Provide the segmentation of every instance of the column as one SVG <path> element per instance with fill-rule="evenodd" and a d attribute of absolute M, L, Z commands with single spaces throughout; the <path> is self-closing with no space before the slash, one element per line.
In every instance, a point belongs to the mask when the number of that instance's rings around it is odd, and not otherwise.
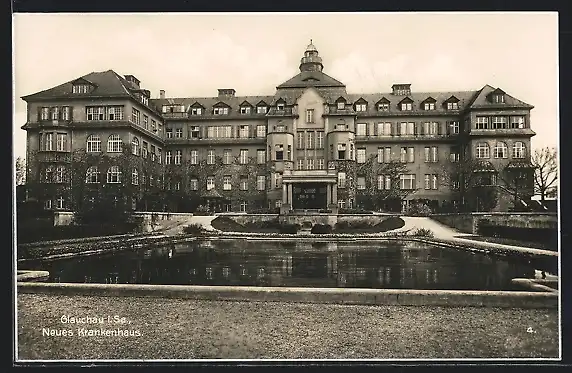
<path fill-rule="evenodd" d="M 332 184 L 328 183 L 326 184 L 327 190 L 327 199 L 326 208 L 330 207 L 329 206 L 332 202 L 332 194 L 331 192 Z"/>
<path fill-rule="evenodd" d="M 338 201 L 337 196 L 337 184 L 332 184 L 332 204 L 335 204 L 337 206 Z"/>
<path fill-rule="evenodd" d="M 288 184 L 284 183 L 282 185 L 282 204 L 286 204 L 288 203 L 287 194 L 287 185 Z"/>
<path fill-rule="evenodd" d="M 290 205 L 290 209 L 293 209 L 293 205 L 292 190 L 293 186 L 290 182 L 287 186 L 287 197 Z"/>

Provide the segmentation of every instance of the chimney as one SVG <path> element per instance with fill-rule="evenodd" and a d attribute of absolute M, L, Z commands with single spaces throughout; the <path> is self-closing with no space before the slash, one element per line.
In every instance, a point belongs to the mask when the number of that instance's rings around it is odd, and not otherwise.
<path fill-rule="evenodd" d="M 160 90 L 159 97 L 161 99 L 165 99 L 165 90 Z"/>
<path fill-rule="evenodd" d="M 402 96 L 407 96 L 411 94 L 411 87 L 410 89 L 411 84 L 396 84 L 392 85 L 392 93 L 393 95 Z"/>
<path fill-rule="evenodd" d="M 227 98 L 234 97 L 236 92 L 234 89 L 218 89 L 218 97 L 221 98 Z"/>

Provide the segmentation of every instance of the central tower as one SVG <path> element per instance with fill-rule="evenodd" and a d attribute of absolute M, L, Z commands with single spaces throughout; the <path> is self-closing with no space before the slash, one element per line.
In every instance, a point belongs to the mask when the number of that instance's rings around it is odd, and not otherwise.
<path fill-rule="evenodd" d="M 319 71 L 320 73 L 323 69 L 322 58 L 320 57 L 316 48 L 313 44 L 311 39 L 310 43 L 307 47 L 301 61 L 299 68 L 301 72 Z"/>

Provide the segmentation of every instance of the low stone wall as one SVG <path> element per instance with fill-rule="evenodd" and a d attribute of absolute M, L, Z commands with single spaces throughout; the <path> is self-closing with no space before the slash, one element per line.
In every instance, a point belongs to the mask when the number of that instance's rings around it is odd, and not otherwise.
<path fill-rule="evenodd" d="M 488 220 L 491 224 L 496 225 L 519 228 L 528 228 L 533 229 L 537 228 L 548 229 L 558 229 L 558 215 L 555 213 L 509 213 L 505 212 L 497 213 L 486 213 L 475 212 L 471 213 L 437 214 L 432 214 L 431 218 L 439 222 L 457 229 L 462 232 L 476 235 L 477 231 L 478 222 L 483 219 Z"/>
<path fill-rule="evenodd" d="M 302 213 L 298 214 L 288 214 L 284 215 L 272 214 L 224 214 L 223 216 L 231 218 L 238 223 L 243 225 L 248 223 L 268 221 L 278 218 L 281 223 L 288 224 L 298 224 L 302 225 L 308 222 L 313 225 L 318 224 L 327 224 L 334 227 L 337 222 L 367 222 L 372 225 L 375 225 L 391 216 L 389 215 L 359 214 L 347 214 L 342 215 L 330 214 L 308 213 Z"/>

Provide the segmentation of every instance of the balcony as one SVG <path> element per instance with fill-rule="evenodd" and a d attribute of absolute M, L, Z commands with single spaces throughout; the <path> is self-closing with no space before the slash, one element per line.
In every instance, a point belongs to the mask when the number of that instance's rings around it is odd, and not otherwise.
<path fill-rule="evenodd" d="M 525 128 L 521 129 L 471 129 L 469 135 L 472 136 L 484 136 L 505 137 L 519 136 L 526 137 L 530 137 L 536 134 L 534 131 L 529 128 Z"/>
<path fill-rule="evenodd" d="M 422 135 L 419 134 L 415 135 L 395 135 L 375 136 L 371 135 L 361 136 L 356 136 L 355 138 L 356 142 L 370 142 L 374 143 L 379 142 L 415 142 L 438 141 L 452 141 L 458 138 L 458 134 L 427 135 Z"/>
<path fill-rule="evenodd" d="M 39 151 L 37 154 L 37 162 L 52 162 L 56 163 L 57 162 L 70 163 L 72 158 L 71 154 L 70 152 L 52 151 Z"/>

